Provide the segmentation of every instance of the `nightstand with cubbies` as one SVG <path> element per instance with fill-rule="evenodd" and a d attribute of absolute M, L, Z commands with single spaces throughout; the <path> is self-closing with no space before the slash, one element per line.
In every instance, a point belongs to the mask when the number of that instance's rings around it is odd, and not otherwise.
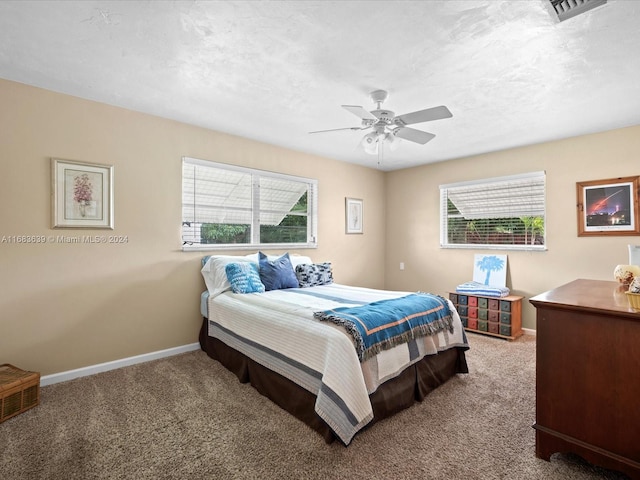
<path fill-rule="evenodd" d="M 449 297 L 459 314 L 465 330 L 512 340 L 522 335 L 522 296 L 490 297 L 450 292 Z"/>

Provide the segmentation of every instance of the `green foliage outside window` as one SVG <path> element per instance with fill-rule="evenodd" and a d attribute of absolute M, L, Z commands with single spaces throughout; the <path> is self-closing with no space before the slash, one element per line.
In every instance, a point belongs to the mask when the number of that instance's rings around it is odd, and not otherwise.
<path fill-rule="evenodd" d="M 306 243 L 308 218 L 307 211 L 307 193 L 306 191 L 278 225 L 260 225 L 260 243 Z M 208 244 L 234 244 L 251 243 L 251 224 L 228 224 L 206 223 L 201 226 L 201 243 Z"/>
<path fill-rule="evenodd" d="M 448 200 L 448 216 L 447 223 L 449 244 L 503 245 L 544 245 L 544 216 L 527 217 L 465 219 L 450 200 Z"/>
<path fill-rule="evenodd" d="M 201 243 L 206 244 L 229 244 L 250 243 L 251 237 L 251 226 L 247 224 L 222 224 L 206 223 L 201 225 Z"/>

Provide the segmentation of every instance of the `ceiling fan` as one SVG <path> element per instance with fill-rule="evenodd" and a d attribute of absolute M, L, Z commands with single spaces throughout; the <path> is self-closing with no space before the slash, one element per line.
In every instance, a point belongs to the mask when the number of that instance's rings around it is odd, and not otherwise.
<path fill-rule="evenodd" d="M 397 138 L 408 140 L 420 144 L 425 144 L 434 138 L 434 134 L 407 127 L 407 125 L 442 119 L 453 117 L 451 113 L 445 105 L 421 110 L 397 116 L 393 111 L 380 108 L 382 104 L 388 97 L 388 92 L 384 90 L 376 90 L 370 93 L 370 97 L 376 105 L 376 109 L 369 112 L 361 106 L 347 105 L 342 105 L 343 108 L 352 113 L 361 119 L 361 125 L 357 127 L 350 127 L 316 131 L 308 133 L 320 133 L 344 130 L 363 130 L 372 129 L 372 131 L 364 136 L 361 143 L 367 153 L 374 154 L 378 153 L 379 147 L 385 140 L 393 151 L 397 145 Z"/>

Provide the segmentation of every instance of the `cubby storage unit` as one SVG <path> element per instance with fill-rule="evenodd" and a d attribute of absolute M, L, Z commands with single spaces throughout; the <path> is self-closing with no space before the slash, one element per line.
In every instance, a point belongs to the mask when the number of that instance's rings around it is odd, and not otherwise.
<path fill-rule="evenodd" d="M 501 298 L 462 294 L 450 292 L 449 297 L 459 314 L 463 325 L 466 330 L 512 340 L 523 334 L 522 325 L 522 297 L 513 295 Z"/>

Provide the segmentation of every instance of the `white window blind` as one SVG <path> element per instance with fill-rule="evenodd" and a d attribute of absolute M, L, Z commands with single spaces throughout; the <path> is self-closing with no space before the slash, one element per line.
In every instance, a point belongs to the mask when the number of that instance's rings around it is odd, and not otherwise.
<path fill-rule="evenodd" d="M 184 157 L 182 168 L 182 232 L 183 250 L 226 247 L 234 248 L 264 246 L 276 248 L 293 246 L 300 247 L 315 247 L 317 222 L 317 180 L 240 167 Z"/>
<path fill-rule="evenodd" d="M 545 207 L 546 181 L 545 172 L 533 172 L 525 174 L 449 184 L 440 186 L 440 212 L 441 248 L 472 248 L 545 249 Z"/>

